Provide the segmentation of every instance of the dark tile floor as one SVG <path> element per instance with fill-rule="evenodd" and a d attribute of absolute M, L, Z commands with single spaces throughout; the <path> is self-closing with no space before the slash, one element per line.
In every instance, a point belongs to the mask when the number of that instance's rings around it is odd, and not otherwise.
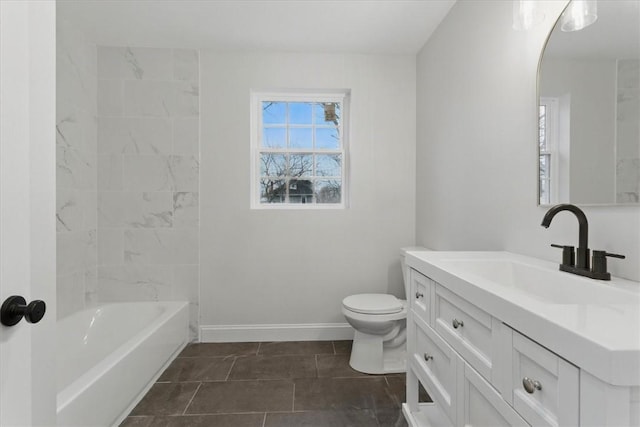
<path fill-rule="evenodd" d="M 401 412 L 401 404 L 405 399 L 405 374 L 383 375 L 366 375 L 353 370 L 348 363 L 351 346 L 351 341 L 315 341 L 308 342 L 234 343 L 208 343 L 188 345 L 160 377 L 140 403 L 134 409 L 120 427 L 176 427 L 180 426 L 225 427 L 402 427 L 407 425 Z"/>

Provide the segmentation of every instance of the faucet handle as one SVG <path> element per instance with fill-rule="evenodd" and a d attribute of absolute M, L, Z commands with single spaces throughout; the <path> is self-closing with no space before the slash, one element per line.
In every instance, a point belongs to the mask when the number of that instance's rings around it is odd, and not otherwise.
<path fill-rule="evenodd" d="M 616 254 L 604 252 L 604 256 L 616 258 L 623 259 L 627 258 L 625 256 L 625 255 Z M 594 255 L 595 253 L 600 251 L 594 251 Z"/>
<path fill-rule="evenodd" d="M 570 266 L 574 266 L 575 264 L 575 254 L 574 247 L 565 245 L 551 244 L 551 247 L 559 248 L 563 249 L 562 256 L 562 265 Z"/>
<path fill-rule="evenodd" d="M 626 258 L 624 255 L 609 253 L 605 251 L 597 250 L 593 250 L 592 269 L 593 273 L 602 273 L 607 274 L 607 262 L 606 257 L 610 257 L 622 259 Z"/>

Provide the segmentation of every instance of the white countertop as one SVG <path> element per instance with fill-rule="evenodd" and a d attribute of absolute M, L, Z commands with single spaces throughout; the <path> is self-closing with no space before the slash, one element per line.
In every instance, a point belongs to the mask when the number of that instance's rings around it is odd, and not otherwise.
<path fill-rule="evenodd" d="M 559 275 L 568 275 L 584 284 L 584 293 L 595 290 L 602 294 L 611 290 L 621 295 L 629 295 L 623 302 L 603 303 L 576 294 L 576 302 L 565 296 L 561 303 L 556 303 L 518 289 L 506 288 L 482 277 L 458 271 L 450 266 L 450 261 L 464 259 L 492 261 L 497 258 L 512 260 L 552 271 L 558 270 L 558 264 L 507 252 L 472 252 L 408 251 L 406 259 L 407 264 L 545 347 L 598 378 L 610 384 L 624 386 L 640 386 L 640 283 L 613 277 L 611 281 L 603 281 L 585 278 L 559 271 Z"/>

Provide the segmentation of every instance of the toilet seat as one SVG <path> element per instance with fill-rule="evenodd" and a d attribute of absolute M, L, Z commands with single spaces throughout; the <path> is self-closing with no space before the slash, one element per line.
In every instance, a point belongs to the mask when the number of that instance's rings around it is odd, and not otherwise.
<path fill-rule="evenodd" d="M 356 294 L 344 298 L 343 303 L 344 308 L 352 312 L 364 314 L 377 315 L 392 314 L 401 312 L 404 309 L 405 305 L 393 295 L 385 294 Z"/>

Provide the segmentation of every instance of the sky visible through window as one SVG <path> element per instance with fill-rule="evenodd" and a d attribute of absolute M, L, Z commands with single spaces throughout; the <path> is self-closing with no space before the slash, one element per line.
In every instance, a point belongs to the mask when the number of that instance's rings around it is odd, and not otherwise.
<path fill-rule="evenodd" d="M 337 204 L 342 203 L 343 150 L 340 132 L 341 102 L 319 102 L 261 101 L 262 117 L 260 147 L 260 203 L 274 203 Z"/>

